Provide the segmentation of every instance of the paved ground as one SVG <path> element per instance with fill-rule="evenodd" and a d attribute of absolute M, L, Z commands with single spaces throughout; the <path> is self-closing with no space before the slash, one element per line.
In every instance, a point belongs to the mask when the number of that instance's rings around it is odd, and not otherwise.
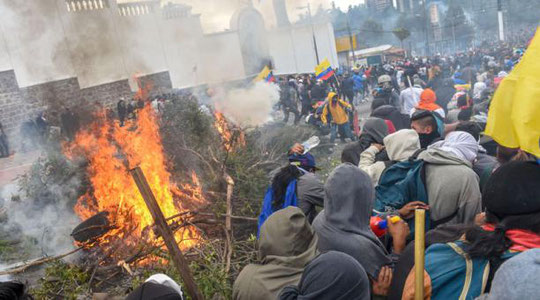
<path fill-rule="evenodd" d="M 12 182 L 20 175 L 24 174 L 31 166 L 36 159 L 40 156 L 40 151 L 33 151 L 24 153 L 17 152 L 9 157 L 0 159 L 0 188 L 3 186 Z"/>

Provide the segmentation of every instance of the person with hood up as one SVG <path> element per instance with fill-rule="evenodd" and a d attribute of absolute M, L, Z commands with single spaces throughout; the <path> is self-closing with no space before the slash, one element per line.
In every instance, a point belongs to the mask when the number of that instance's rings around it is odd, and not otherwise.
<path fill-rule="evenodd" d="M 183 293 L 181 287 L 171 278 L 164 274 L 155 274 L 150 276 L 146 281 L 127 296 L 126 300 L 183 300 Z"/>
<path fill-rule="evenodd" d="M 392 133 L 398 131 L 402 129 L 406 129 L 410 128 L 410 123 L 411 123 L 409 115 L 403 114 L 398 110 L 394 107 L 390 105 L 385 105 L 377 107 L 372 106 L 372 110 L 371 117 L 380 118 L 384 120 L 387 124 L 389 128 L 389 132 Z M 391 130 L 392 126 L 394 129 L 394 131 Z"/>
<path fill-rule="evenodd" d="M 240 273 L 233 284 L 233 300 L 249 300 L 253 299 L 268 300 L 274 300 L 278 298 L 280 292 L 287 286 L 299 284 L 305 266 L 318 255 L 317 246 L 317 238 L 302 211 L 296 207 L 287 207 L 271 215 L 261 228 L 260 237 L 258 245 L 259 259 L 257 263 L 247 265 Z"/>
<path fill-rule="evenodd" d="M 353 299 L 364 300 L 370 300 L 370 295 L 369 280 L 363 267 L 353 258 L 345 253 L 334 251 L 330 251 L 319 256 L 307 265 L 298 286 L 290 286 L 285 288 L 280 295 L 279 300 L 349 300 Z"/>
<path fill-rule="evenodd" d="M 466 132 L 452 132 L 447 135 L 445 139 L 429 146 L 427 150 L 419 154 L 418 158 L 425 160 L 426 186 L 430 210 L 430 218 L 435 222 L 441 222 L 443 219 L 448 224 L 462 223 L 469 224 L 473 222 L 476 215 L 481 212 L 481 196 L 478 177 L 471 167 L 477 156 L 478 152 L 478 143 L 472 135 Z"/>
<path fill-rule="evenodd" d="M 445 112 L 449 111 L 447 109 L 448 102 L 449 103 L 456 92 L 456 90 L 454 86 L 454 81 L 450 78 L 446 78 L 448 79 L 444 79 L 442 84 L 439 88 L 435 89 L 436 97 L 436 104 L 440 106 Z"/>
<path fill-rule="evenodd" d="M 364 124 L 361 134 L 358 141 L 350 144 L 345 147 L 342 153 L 342 162 L 348 162 L 358 167 L 360 160 L 360 155 L 373 144 L 382 144 L 384 139 L 389 133 L 387 124 L 383 119 L 377 118 L 368 118 Z M 384 150 L 376 154 L 376 161 L 388 161 L 388 156 Z"/>
<path fill-rule="evenodd" d="M 409 129 L 405 129 L 389 135 L 384 138 L 384 146 L 381 144 L 373 144 L 360 155 L 360 159 L 359 168 L 367 173 L 370 177 L 374 186 L 378 184 L 380 177 L 385 169 L 390 166 L 392 162 L 398 162 L 407 160 L 417 152 L 420 148 L 420 142 L 418 134 L 413 130 Z M 375 160 L 376 156 L 382 149 L 386 149 L 390 161 L 384 162 Z"/>
<path fill-rule="evenodd" d="M 484 294 L 476 300 L 519 299 L 536 299 L 540 293 L 540 286 L 538 283 L 538 274 L 540 274 L 540 248 L 527 250 L 527 251 L 515 256 L 504 263 L 501 266 L 495 274 L 492 283 L 492 287 L 489 294 Z"/>
<path fill-rule="evenodd" d="M 341 141 L 344 142 L 346 138 L 354 139 L 351 131 L 348 114 L 348 111 L 352 110 L 352 106 L 348 103 L 340 99 L 335 92 L 330 92 L 327 98 L 328 104 L 325 105 L 323 111 L 321 118 L 323 124 L 328 124 L 328 116 L 330 113 L 332 121 L 331 128 L 331 133 L 330 142 L 334 143 L 338 130 L 340 135 Z"/>
<path fill-rule="evenodd" d="M 461 238 L 452 240 L 456 244 L 462 244 L 463 255 L 471 260 L 476 266 L 486 264 L 484 276 L 471 276 L 472 267 L 457 268 L 434 258 L 435 249 L 440 249 L 449 244 L 434 244 L 427 248 L 425 257 L 426 267 L 424 290 L 424 295 L 431 295 L 431 299 L 449 299 L 438 291 L 454 284 L 461 290 L 464 286 L 462 282 L 454 282 L 455 278 L 469 278 L 468 287 L 475 287 L 468 290 L 466 299 L 474 299 L 484 292 L 494 292 L 495 297 L 505 285 L 499 285 L 500 281 L 493 280 L 494 274 L 496 279 L 500 271 L 504 271 L 504 262 L 510 262 L 513 257 L 517 258 L 525 254 L 528 250 L 540 248 L 540 189 L 538 185 L 540 181 L 540 166 L 535 162 L 512 162 L 501 167 L 495 171 L 489 180 L 482 196 L 482 205 L 485 209 L 485 213 L 481 215 L 472 227 L 465 227 L 464 234 L 459 234 Z M 414 299 L 414 272 L 410 272 L 401 299 Z M 519 283 L 513 286 L 514 290 L 531 286 L 525 283 L 528 271 L 519 274 Z M 539 297 L 527 298 L 500 297 L 494 299 L 535 299 Z M 536 277 L 533 285 L 538 286 Z M 516 291 L 507 291 L 508 295 Z"/>
<path fill-rule="evenodd" d="M 389 254 L 381 242 L 370 229 L 370 220 L 372 213 L 374 194 L 374 189 L 368 175 L 357 167 L 351 164 L 346 163 L 340 165 L 330 174 L 325 185 L 325 208 L 314 220 L 313 227 L 318 237 L 318 248 L 321 252 L 332 251 L 344 252 L 357 260 L 365 270 L 368 276 L 375 284 L 381 280 L 380 275 L 388 271 L 385 266 L 392 265 L 405 246 L 406 239 L 409 234 L 408 225 L 402 221 L 395 223 L 389 222 L 388 232 L 393 238 L 393 255 Z"/>
<path fill-rule="evenodd" d="M 444 119 L 445 115 L 445 111 L 438 105 L 436 103 L 437 99 L 436 95 L 434 91 L 428 88 L 424 90 L 420 96 L 420 100 L 417 105 L 412 109 L 411 109 L 410 113 L 411 117 L 416 111 L 422 110 L 431 111 L 437 113 Z"/>

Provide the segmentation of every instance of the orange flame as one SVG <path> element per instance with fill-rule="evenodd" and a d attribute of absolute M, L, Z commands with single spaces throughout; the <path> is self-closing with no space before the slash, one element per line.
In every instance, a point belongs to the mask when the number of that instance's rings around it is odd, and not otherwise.
<path fill-rule="evenodd" d="M 214 114 L 215 118 L 214 124 L 218 132 L 221 136 L 223 145 L 226 151 L 229 152 L 233 150 L 237 146 L 241 147 L 245 146 L 245 137 L 244 133 L 240 129 L 233 126 L 228 122 L 224 115 L 220 112 L 216 111 Z"/>
<path fill-rule="evenodd" d="M 118 124 L 106 120 L 104 111 L 99 113 L 95 122 L 86 130 L 80 132 L 73 143 L 64 149 L 69 158 L 77 154 L 85 156 L 90 161 L 87 169 L 92 190 L 80 197 L 74 209 L 77 215 L 84 220 L 100 212 L 109 212 L 109 220 L 114 228 L 98 240 L 99 245 L 106 245 L 116 239 L 121 239 L 123 243 L 134 246 L 142 242 L 156 244 L 156 239 L 150 227 L 155 223 L 135 183 L 130 175 L 129 170 L 136 166 L 140 166 L 165 217 L 173 216 L 205 203 L 202 193 L 202 188 L 195 173 L 190 174 L 192 183 L 182 184 L 180 189 L 171 179 L 171 175 L 167 169 L 167 162 L 163 149 L 157 120 L 153 110 L 148 105 L 140 111 L 137 119 L 123 127 Z M 175 236 L 182 249 L 190 248 L 198 243 L 200 236 L 193 228 L 187 227 L 182 231 L 178 231 Z"/>

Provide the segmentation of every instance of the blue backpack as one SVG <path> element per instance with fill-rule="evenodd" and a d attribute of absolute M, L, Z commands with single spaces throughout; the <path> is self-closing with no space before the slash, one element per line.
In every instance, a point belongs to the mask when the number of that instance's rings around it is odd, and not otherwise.
<path fill-rule="evenodd" d="M 395 163 L 387 168 L 382 174 L 380 178 L 379 183 L 375 189 L 376 197 L 374 208 L 377 212 L 392 212 L 398 210 L 408 203 L 414 201 L 419 201 L 428 204 L 428 196 L 425 181 L 425 162 L 416 158 L 423 151 L 421 150 L 415 152 L 409 160 Z M 409 226 L 412 234 L 414 231 L 414 222 L 410 221 Z M 428 224 L 428 220 L 426 220 L 427 229 L 429 229 Z"/>
<path fill-rule="evenodd" d="M 262 226 L 269 216 L 273 214 L 275 211 L 272 206 L 273 198 L 273 190 L 271 185 L 266 191 L 262 206 L 261 213 L 259 217 L 258 224 L 258 230 L 257 237 L 259 237 L 260 230 Z M 293 179 L 288 185 L 286 191 L 285 198 L 281 209 L 285 208 L 289 206 L 298 206 L 297 199 L 296 190 L 297 180 Z"/>
<path fill-rule="evenodd" d="M 376 198 L 374 208 L 376 211 L 384 213 L 393 212 L 400 209 L 409 202 L 416 201 L 420 201 L 429 205 L 426 183 L 426 163 L 422 160 L 416 158 L 424 150 L 420 149 L 413 154 L 407 161 L 394 163 L 385 170 L 382 174 L 378 185 L 375 189 L 376 193 Z M 428 211 L 426 213 L 425 231 L 436 228 L 439 225 L 448 222 L 456 216 L 457 210 L 453 214 L 440 220 L 434 221 L 430 220 Z M 406 221 L 410 228 L 411 236 L 414 232 L 414 218 Z"/>
<path fill-rule="evenodd" d="M 494 273 L 488 259 L 484 258 L 470 258 L 466 253 L 465 248 L 467 245 L 460 241 L 443 244 L 434 244 L 426 250 L 425 259 L 425 270 L 429 276 L 431 281 L 431 299 L 457 299 L 470 300 L 475 299 L 486 291 L 486 288 L 489 284 L 490 274 Z M 508 251 L 500 258 L 504 260 L 508 259 L 518 253 Z"/>

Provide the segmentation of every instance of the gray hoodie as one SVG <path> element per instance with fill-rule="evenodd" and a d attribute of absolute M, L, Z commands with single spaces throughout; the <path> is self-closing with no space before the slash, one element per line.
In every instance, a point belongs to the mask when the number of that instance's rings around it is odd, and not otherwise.
<path fill-rule="evenodd" d="M 370 229 L 370 219 L 373 205 L 374 191 L 369 176 L 352 164 L 347 163 L 339 166 L 331 173 L 325 185 L 325 208 L 314 220 L 313 227 L 319 239 L 317 246 L 320 251 L 324 252 L 333 250 L 343 252 L 355 258 L 364 268 L 371 278 L 377 278 L 379 271 L 381 267 L 392 263 L 392 258 L 387 252 L 380 241 Z"/>
<path fill-rule="evenodd" d="M 479 186 L 479 178 L 472 169 L 472 164 L 455 156 L 451 153 L 438 149 L 429 149 L 419 154 L 419 159 L 423 159 L 427 163 L 426 168 L 426 181 L 430 210 L 430 216 L 432 220 L 437 221 L 449 217 L 457 211 L 457 213 L 447 224 L 463 223 L 467 224 L 473 222 L 476 215 L 481 212 L 481 194 Z"/>

